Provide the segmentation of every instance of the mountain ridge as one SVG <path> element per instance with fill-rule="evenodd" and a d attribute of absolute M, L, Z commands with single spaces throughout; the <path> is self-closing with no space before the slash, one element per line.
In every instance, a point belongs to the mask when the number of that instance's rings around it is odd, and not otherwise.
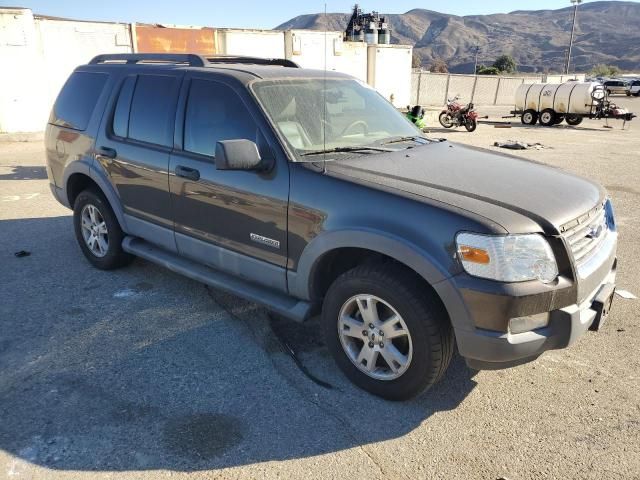
<path fill-rule="evenodd" d="M 562 71 L 569 42 L 573 10 L 572 6 L 554 10 L 516 10 L 510 13 L 458 16 L 425 9 L 415 8 L 401 14 L 385 14 L 392 30 L 392 42 L 412 45 L 423 66 L 427 67 L 437 59 L 443 59 L 448 65 L 450 71 L 460 73 L 472 73 L 476 46 L 480 47 L 479 64 L 491 64 L 501 54 L 510 54 L 515 58 L 521 72 Z M 640 3 L 624 1 L 597 1 L 581 4 L 578 10 L 575 39 L 572 54 L 572 70 L 587 71 L 599 63 L 613 64 L 624 70 L 640 70 Z M 322 14 L 308 14 L 295 17 L 279 25 L 276 29 L 344 30 L 350 17 L 348 13 L 327 13 L 326 17 Z"/>

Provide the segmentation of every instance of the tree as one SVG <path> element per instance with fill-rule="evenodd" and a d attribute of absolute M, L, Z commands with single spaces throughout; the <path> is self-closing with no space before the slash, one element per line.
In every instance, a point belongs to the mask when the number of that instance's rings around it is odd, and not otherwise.
<path fill-rule="evenodd" d="M 412 68 L 421 68 L 422 66 L 422 58 L 420 54 L 414 51 L 412 55 Z"/>
<path fill-rule="evenodd" d="M 515 60 L 509 55 L 502 55 L 494 62 L 493 66 L 497 69 L 502 73 L 515 73 L 517 70 L 517 65 Z"/>
<path fill-rule="evenodd" d="M 483 65 L 479 65 L 476 72 L 479 75 L 498 75 L 501 73 L 499 69 L 493 66 L 489 67 Z"/>
<path fill-rule="evenodd" d="M 614 77 L 620 73 L 620 69 L 617 66 L 613 65 L 597 64 L 599 65 L 595 65 L 591 71 L 591 75 L 595 77 Z"/>
<path fill-rule="evenodd" d="M 430 66 L 429 70 L 432 72 L 437 73 L 448 73 L 448 68 L 447 64 L 444 60 L 440 58 L 436 58 L 432 63 Z"/>

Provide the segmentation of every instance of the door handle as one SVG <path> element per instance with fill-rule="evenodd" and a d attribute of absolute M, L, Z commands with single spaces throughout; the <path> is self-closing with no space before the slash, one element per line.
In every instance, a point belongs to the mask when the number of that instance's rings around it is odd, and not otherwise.
<path fill-rule="evenodd" d="M 177 176 L 185 178 L 194 181 L 198 181 L 200 178 L 200 172 L 196 169 L 189 168 L 184 166 L 178 165 L 175 169 L 175 173 Z"/>
<path fill-rule="evenodd" d="M 112 159 L 116 158 L 117 154 L 116 150 L 112 148 L 102 146 L 98 148 L 97 147 L 96 153 L 97 155 L 105 157 Z"/>

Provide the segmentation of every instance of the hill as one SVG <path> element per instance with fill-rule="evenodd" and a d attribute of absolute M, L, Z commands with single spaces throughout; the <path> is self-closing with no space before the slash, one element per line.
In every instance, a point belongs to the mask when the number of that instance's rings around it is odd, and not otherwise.
<path fill-rule="evenodd" d="M 411 44 L 425 67 L 439 57 L 448 63 L 451 72 L 473 72 L 474 52 L 476 45 L 480 47 L 479 63 L 490 64 L 501 54 L 510 54 L 517 60 L 521 72 L 561 71 L 565 61 L 570 35 L 573 7 L 554 10 L 516 11 L 506 14 L 456 16 L 423 9 L 414 9 L 402 14 L 386 14 L 392 29 L 392 43 Z M 600 63 L 614 64 L 625 70 L 640 70 L 640 3 L 621 1 L 597 1 L 583 4 L 579 7 L 572 60 L 572 65 L 576 71 L 587 71 L 594 65 Z M 276 29 L 291 29 L 344 30 L 351 14 L 329 13 L 325 16 L 321 14 L 300 15 L 280 25 Z"/>

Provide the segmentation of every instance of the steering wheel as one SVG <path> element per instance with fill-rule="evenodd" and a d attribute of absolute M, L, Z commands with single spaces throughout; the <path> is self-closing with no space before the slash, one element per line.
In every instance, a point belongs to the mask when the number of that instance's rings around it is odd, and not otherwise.
<path fill-rule="evenodd" d="M 349 131 L 358 126 L 362 126 L 364 131 L 364 135 L 369 133 L 368 124 L 363 120 L 359 119 L 354 121 L 350 124 L 342 131 L 341 136 L 345 136 Z"/>

